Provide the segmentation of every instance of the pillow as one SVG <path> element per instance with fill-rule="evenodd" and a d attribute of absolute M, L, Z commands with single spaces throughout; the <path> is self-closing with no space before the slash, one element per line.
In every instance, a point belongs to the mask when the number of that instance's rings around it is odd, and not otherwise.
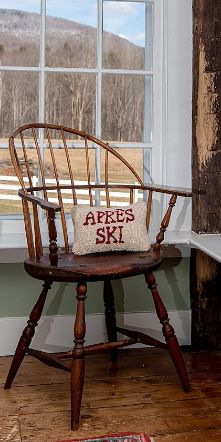
<path fill-rule="evenodd" d="M 72 250 L 74 254 L 81 255 L 99 252 L 122 251 L 147 251 L 151 248 L 147 233 L 146 222 L 146 216 L 147 206 L 145 202 L 139 202 L 125 207 L 111 208 L 93 207 L 82 205 L 77 205 L 73 206 L 71 213 L 74 226 L 74 242 Z"/>

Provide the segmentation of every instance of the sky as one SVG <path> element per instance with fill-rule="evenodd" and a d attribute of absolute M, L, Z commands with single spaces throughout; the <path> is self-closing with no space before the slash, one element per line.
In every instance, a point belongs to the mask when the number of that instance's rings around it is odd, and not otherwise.
<path fill-rule="evenodd" d="M 103 18 L 104 30 L 119 35 L 140 46 L 144 47 L 145 37 L 144 31 L 145 27 L 145 5 L 141 2 L 136 2 L 104 1 L 104 14 Z M 47 0 L 47 15 L 64 18 L 88 25 L 96 27 L 97 15 L 97 0 Z M 14 9 L 40 13 L 40 0 L 0 0 L 0 8 Z"/>

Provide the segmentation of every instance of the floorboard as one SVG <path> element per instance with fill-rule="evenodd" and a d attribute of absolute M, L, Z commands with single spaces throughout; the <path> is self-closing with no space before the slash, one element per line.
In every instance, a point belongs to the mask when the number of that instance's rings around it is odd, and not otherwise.
<path fill-rule="evenodd" d="M 191 392 L 187 394 L 183 391 L 167 352 L 161 350 L 149 349 L 135 349 L 119 351 L 119 368 L 116 374 L 111 373 L 109 355 L 88 357 L 86 363 L 86 375 L 82 407 L 80 429 L 75 433 L 70 430 L 70 399 L 69 374 L 44 365 L 29 356 L 25 358 L 11 389 L 6 391 L 0 388 L 0 441 L 23 442 L 55 442 L 60 439 L 81 438 L 94 436 L 117 432 L 146 432 L 154 438 L 154 442 L 201 442 L 210 441 L 221 442 L 221 352 L 214 352 L 184 353 L 187 368 L 191 382 Z M 0 383 L 2 388 L 10 365 L 11 357 L 1 357 L 0 362 Z"/>

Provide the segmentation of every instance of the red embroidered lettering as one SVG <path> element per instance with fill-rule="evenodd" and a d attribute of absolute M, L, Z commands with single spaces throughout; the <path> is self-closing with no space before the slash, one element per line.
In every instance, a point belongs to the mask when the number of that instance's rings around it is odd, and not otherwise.
<path fill-rule="evenodd" d="M 96 224 L 94 215 L 92 211 L 89 211 L 86 216 L 85 223 L 84 221 L 83 225 L 88 225 L 89 223 L 89 221 L 91 221 L 90 224 L 92 225 Z"/>
<path fill-rule="evenodd" d="M 106 211 L 106 215 L 105 224 L 115 223 L 116 222 L 115 219 L 112 218 L 112 214 L 113 216 L 115 212 L 114 211 L 110 211 L 106 210 L 105 213 Z M 109 220 L 110 218 L 110 222 Z"/>
<path fill-rule="evenodd" d="M 114 226 L 112 227 L 108 226 L 106 227 L 98 228 L 96 231 L 96 236 L 97 234 L 96 240 L 96 244 L 107 244 L 124 243 L 123 238 L 122 239 L 123 234 L 122 229 L 123 231 L 123 226 Z"/>
<path fill-rule="evenodd" d="M 132 221 L 136 218 L 135 217 L 133 213 L 133 209 L 131 208 L 125 210 L 125 215 L 129 215 L 126 217 L 126 224 L 128 221 Z"/>
<path fill-rule="evenodd" d="M 97 214 L 97 223 L 103 223 L 102 219 L 103 219 L 105 215 L 105 211 L 98 211 Z"/>
<path fill-rule="evenodd" d="M 116 233 L 117 227 L 115 226 L 111 227 L 107 226 L 106 228 L 107 236 L 106 244 L 110 244 L 111 242 L 114 243 L 118 243 L 118 241 L 116 237 L 114 235 L 115 231 Z M 112 242 L 111 240 L 112 238 Z"/>
<path fill-rule="evenodd" d="M 117 222 L 124 222 L 125 220 L 124 212 L 126 212 L 122 209 L 116 209 Z"/>
<path fill-rule="evenodd" d="M 124 243 L 123 238 L 122 240 L 122 235 L 123 231 L 122 233 L 123 227 L 124 226 L 118 226 L 119 230 L 119 243 Z"/>
<path fill-rule="evenodd" d="M 98 228 L 96 231 L 97 236 L 96 239 L 96 244 L 103 244 L 105 241 L 105 229 L 103 226 L 102 228 Z M 100 238 L 100 239 L 98 238 L 99 236 Z"/>

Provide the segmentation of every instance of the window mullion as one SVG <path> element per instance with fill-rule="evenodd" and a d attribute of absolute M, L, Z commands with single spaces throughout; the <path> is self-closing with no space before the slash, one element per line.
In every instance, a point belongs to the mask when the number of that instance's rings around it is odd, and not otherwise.
<path fill-rule="evenodd" d="M 98 71 L 97 76 L 96 102 L 96 134 L 99 138 L 101 135 L 101 95 L 102 73 L 101 74 L 102 67 L 102 39 L 103 17 L 103 2 L 102 0 L 98 0 L 98 12 L 97 33 L 97 67 Z"/>
<path fill-rule="evenodd" d="M 46 30 L 46 0 L 41 0 L 41 20 L 40 41 L 40 71 L 39 92 L 39 120 L 40 122 L 44 122 L 45 112 L 45 52 Z"/>
<path fill-rule="evenodd" d="M 164 42 L 163 33 L 163 25 L 164 21 L 163 14 L 163 6 L 161 0 L 156 0 L 154 4 L 153 17 L 153 74 L 153 107 L 152 138 L 152 142 L 155 148 L 152 152 L 152 157 L 151 159 L 153 176 L 152 176 L 154 183 L 162 183 L 162 164 L 163 160 L 162 155 L 162 125 L 163 119 L 162 110 L 163 96 L 164 92 L 163 87 L 163 40 Z"/>
<path fill-rule="evenodd" d="M 102 81 L 102 75 L 101 71 L 102 67 L 102 42 L 103 34 L 102 36 L 103 26 L 103 0 L 98 0 L 97 7 L 98 8 L 97 15 L 97 70 L 98 70 L 96 78 L 96 136 L 101 137 L 101 103 Z M 101 151 L 100 147 L 96 147 L 95 164 L 95 177 L 96 183 L 100 183 L 101 177 Z M 100 199 L 100 193 L 99 189 L 95 189 L 95 201 L 96 205 L 99 205 Z"/>
<path fill-rule="evenodd" d="M 39 121 L 44 123 L 45 117 L 45 53 L 46 31 L 46 0 L 41 0 L 41 12 L 40 10 L 41 17 L 40 40 L 40 58 L 39 62 L 40 66 L 39 87 Z M 44 157 L 44 135 L 42 129 L 39 132 L 40 150 L 43 159 Z M 44 216 L 43 210 L 39 208 L 38 211 L 42 223 Z M 38 170 L 38 183 L 40 179 L 40 170 Z M 42 197 L 42 192 L 37 192 L 38 196 Z"/>

